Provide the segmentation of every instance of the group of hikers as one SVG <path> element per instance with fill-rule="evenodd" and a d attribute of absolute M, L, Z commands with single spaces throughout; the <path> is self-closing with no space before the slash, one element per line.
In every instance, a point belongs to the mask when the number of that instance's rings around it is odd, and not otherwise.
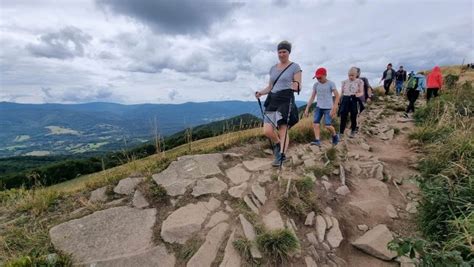
<path fill-rule="evenodd" d="M 344 135 L 350 117 L 350 128 L 349 138 L 355 137 L 358 132 L 357 118 L 359 113 L 365 109 L 365 104 L 370 102 L 373 96 L 373 90 L 367 78 L 361 76 L 361 68 L 351 67 L 348 72 L 348 78 L 341 83 L 340 94 L 334 82 L 328 79 L 328 70 L 320 66 L 315 72 L 313 78 L 317 80 L 314 84 L 304 112 L 304 116 L 309 116 L 309 110 L 317 98 L 313 121 L 314 139 L 310 144 L 320 146 L 320 123 L 323 118 L 326 129 L 330 132 L 333 145 L 337 145 Z M 287 160 L 285 153 L 289 144 L 288 130 L 299 121 L 298 110 L 295 103 L 294 92 L 299 93 L 301 89 L 302 71 L 299 64 L 290 61 L 289 57 L 293 46 L 287 41 L 283 41 L 278 44 L 277 48 L 279 63 L 271 67 L 269 73 L 270 77 L 267 87 L 254 93 L 262 110 L 264 135 L 272 141 L 274 160 L 272 165 L 277 167 Z M 405 94 L 409 101 L 404 117 L 415 110 L 415 103 L 420 94 L 427 90 L 427 101 L 438 96 L 438 91 L 442 90 L 443 80 L 439 66 L 434 67 L 431 73 L 426 78 L 422 72 L 415 74 L 412 70 L 408 75 L 401 65 L 398 71 L 391 69 L 393 64 L 389 63 L 381 78 L 380 82 L 384 82 L 385 95 L 389 94 L 391 85 L 395 82 L 396 95 Z M 339 133 L 332 124 L 332 119 L 340 115 L 340 122 Z M 264 105 L 264 111 L 259 100 L 262 95 L 267 95 Z"/>

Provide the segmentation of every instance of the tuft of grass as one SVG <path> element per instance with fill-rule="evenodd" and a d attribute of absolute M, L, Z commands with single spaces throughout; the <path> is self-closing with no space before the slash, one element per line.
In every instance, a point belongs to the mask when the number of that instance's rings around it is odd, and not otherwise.
<path fill-rule="evenodd" d="M 319 178 L 325 175 L 330 175 L 331 171 L 331 168 L 330 163 L 329 165 L 322 167 L 317 166 L 311 167 L 306 169 L 306 171 L 311 172 L 318 178 Z"/>
<path fill-rule="evenodd" d="M 53 253 L 55 254 L 50 254 L 36 257 L 26 256 L 22 256 L 18 258 L 10 260 L 6 263 L 5 267 L 25 267 L 36 266 L 59 267 L 67 267 L 72 266 L 72 258 L 68 255 L 63 254 L 59 254 Z"/>
<path fill-rule="evenodd" d="M 194 237 L 190 239 L 189 239 L 185 244 L 177 247 L 176 252 L 175 254 L 178 260 L 182 262 L 187 262 L 198 250 L 199 249 L 202 242 L 198 239 L 198 238 Z"/>
<path fill-rule="evenodd" d="M 277 264 L 281 263 L 288 259 L 290 255 L 294 252 L 299 248 L 299 244 L 298 240 L 295 236 L 290 230 L 286 229 L 281 229 L 283 230 L 278 230 L 267 232 L 257 236 L 256 241 L 259 247 L 271 260 L 273 262 Z"/>
<path fill-rule="evenodd" d="M 234 248 L 238 251 L 242 258 L 247 264 L 254 265 L 258 264 L 258 261 L 252 257 L 251 252 L 251 247 L 254 245 L 250 240 L 243 238 L 239 239 L 234 240 L 232 244 L 233 244 Z"/>
<path fill-rule="evenodd" d="M 307 201 L 310 199 L 304 199 L 304 200 L 292 195 L 291 193 L 288 197 L 284 196 L 280 197 L 278 200 L 277 204 L 280 211 L 285 214 L 300 221 L 304 221 L 306 217 L 307 214 L 312 210 L 313 206 L 313 205 L 309 204 L 304 201 L 305 200 Z"/>
<path fill-rule="evenodd" d="M 303 193 L 307 193 L 312 191 L 314 187 L 314 183 L 310 177 L 305 177 L 301 179 L 295 181 L 295 185 L 299 192 Z"/>
<path fill-rule="evenodd" d="M 53 205 L 60 196 L 59 192 L 53 190 L 49 190 L 45 189 L 46 190 L 29 190 L 23 197 L 19 198 L 14 207 L 18 211 L 26 211 L 30 212 L 35 216 L 39 216 L 47 210 Z"/>
<path fill-rule="evenodd" d="M 337 158 L 337 149 L 334 147 L 332 147 L 326 150 L 326 152 L 327 158 L 331 161 L 335 161 Z"/>

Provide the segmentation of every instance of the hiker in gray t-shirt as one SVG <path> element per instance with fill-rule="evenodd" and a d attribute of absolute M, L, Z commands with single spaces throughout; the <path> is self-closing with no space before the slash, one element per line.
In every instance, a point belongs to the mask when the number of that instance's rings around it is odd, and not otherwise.
<path fill-rule="evenodd" d="M 274 144 L 274 153 L 275 159 L 271 165 L 278 167 L 280 163 L 286 161 L 285 153 L 289 144 L 288 129 L 298 122 L 298 111 L 295 103 L 293 93 L 300 90 L 301 76 L 301 69 L 298 64 L 290 61 L 289 57 L 291 50 L 291 45 L 288 41 L 283 41 L 278 44 L 278 53 L 279 63 L 271 67 L 270 72 L 270 79 L 268 85 L 262 90 L 255 93 L 255 97 L 259 98 L 264 95 L 268 94 L 265 104 L 264 123 L 263 129 L 265 134 Z M 290 100 L 292 103 L 291 113 L 290 111 Z M 284 145 L 279 144 L 286 140 Z M 287 123 L 289 113 L 289 122 Z M 275 130 L 279 131 L 276 134 Z"/>
<path fill-rule="evenodd" d="M 325 68 L 318 68 L 313 79 L 317 78 L 318 82 L 313 85 L 313 92 L 309 99 L 304 113 L 305 117 L 309 116 L 309 110 L 312 105 L 315 98 L 317 95 L 317 101 L 314 116 L 314 121 L 313 125 L 315 140 L 311 142 L 311 145 L 315 145 L 320 146 L 320 121 L 324 115 L 326 129 L 331 133 L 333 146 L 339 142 L 339 138 L 334 127 L 331 125 L 332 119 L 336 114 L 339 101 L 339 95 L 335 83 L 327 79 L 327 72 Z M 334 93 L 335 99 L 332 98 Z"/>

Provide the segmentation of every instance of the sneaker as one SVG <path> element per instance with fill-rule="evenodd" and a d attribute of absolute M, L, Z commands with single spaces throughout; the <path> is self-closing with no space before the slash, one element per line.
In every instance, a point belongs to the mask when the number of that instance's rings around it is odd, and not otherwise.
<path fill-rule="evenodd" d="M 356 131 L 351 131 L 350 136 L 349 134 L 349 138 L 354 138 L 356 134 Z"/>
<path fill-rule="evenodd" d="M 336 135 L 332 136 L 332 143 L 333 145 L 337 145 L 339 141 L 339 135 L 338 134 L 334 134 Z"/>
<path fill-rule="evenodd" d="M 314 145 L 319 146 L 321 145 L 320 140 L 316 139 L 314 141 L 310 142 L 310 145 Z"/>
<path fill-rule="evenodd" d="M 402 116 L 405 118 L 409 118 L 409 117 L 408 113 L 405 112 Z"/>
<path fill-rule="evenodd" d="M 274 145 L 273 150 L 273 155 L 276 157 L 280 152 L 281 148 L 280 143 L 278 143 Z"/>
<path fill-rule="evenodd" d="M 280 162 L 283 163 L 287 161 L 287 160 L 286 156 L 285 156 L 280 153 L 279 154 L 276 158 L 275 156 L 275 158 L 273 162 L 272 161 L 272 166 L 274 167 L 278 167 L 280 166 Z"/>

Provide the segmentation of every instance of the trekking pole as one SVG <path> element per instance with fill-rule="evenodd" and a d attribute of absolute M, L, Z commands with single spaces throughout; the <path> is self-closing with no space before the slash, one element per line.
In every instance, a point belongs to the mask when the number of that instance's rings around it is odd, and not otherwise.
<path fill-rule="evenodd" d="M 280 180 L 281 176 L 283 161 L 283 159 L 285 156 L 286 143 L 287 139 L 289 124 L 291 114 L 293 98 L 294 97 L 292 94 L 292 97 L 290 97 L 288 114 L 286 124 L 285 135 L 283 144 L 282 149 L 283 147 L 280 160 L 279 171 L 278 180 Z M 290 175 L 287 185 L 285 195 L 285 197 L 288 197 L 291 180 L 291 176 Z"/>
<path fill-rule="evenodd" d="M 264 125 L 264 120 L 265 116 L 262 106 L 260 98 L 257 98 L 258 102 L 262 117 L 262 125 Z M 273 153 L 274 148 L 272 140 L 269 137 L 268 139 Z"/>

